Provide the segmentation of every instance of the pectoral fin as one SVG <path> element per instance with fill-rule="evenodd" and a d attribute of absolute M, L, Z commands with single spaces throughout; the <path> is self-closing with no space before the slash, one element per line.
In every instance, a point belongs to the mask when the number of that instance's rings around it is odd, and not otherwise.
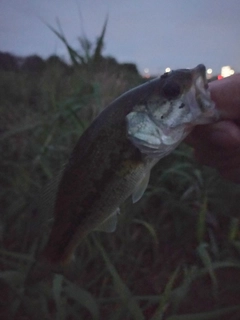
<path fill-rule="evenodd" d="M 137 186 L 132 195 L 132 199 L 133 203 L 136 203 L 143 195 L 148 185 L 150 176 L 150 172 L 151 171 L 147 172 Z"/>
<path fill-rule="evenodd" d="M 95 230 L 98 231 L 110 232 L 114 232 L 116 230 L 117 222 L 117 215 L 120 214 L 120 209 L 118 208 L 108 217 L 99 225 L 97 227 Z"/>

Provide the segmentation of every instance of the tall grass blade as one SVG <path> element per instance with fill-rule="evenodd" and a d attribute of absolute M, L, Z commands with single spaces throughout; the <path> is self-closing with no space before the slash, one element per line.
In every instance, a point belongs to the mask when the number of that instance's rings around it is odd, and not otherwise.
<path fill-rule="evenodd" d="M 89 311 L 92 316 L 93 320 L 98 320 L 99 318 L 99 308 L 97 303 L 93 296 L 87 291 L 77 286 L 69 281 L 65 279 L 66 286 L 64 287 L 64 291 L 68 297 L 72 299 L 78 303 L 79 305 L 84 307 Z"/>
<path fill-rule="evenodd" d="M 207 205 L 207 198 L 205 197 L 198 216 L 197 229 L 197 237 L 198 243 L 202 243 L 204 241 L 204 237 L 206 228 L 206 223 Z"/>
<path fill-rule="evenodd" d="M 173 313 L 177 313 L 177 311 L 182 303 L 186 297 L 190 289 L 190 287 L 194 279 L 197 275 L 197 268 L 193 267 L 189 269 L 191 270 L 185 269 L 184 272 L 184 278 L 181 284 L 176 288 L 172 291 L 171 298 L 171 308 L 173 311 Z"/>
<path fill-rule="evenodd" d="M 157 234 L 153 226 L 149 223 L 143 220 L 137 219 L 133 219 L 133 222 L 141 225 L 145 227 L 148 231 L 152 237 L 155 243 L 159 243 L 158 242 Z"/>
<path fill-rule="evenodd" d="M 208 244 L 204 243 L 203 243 L 198 246 L 197 251 L 202 262 L 205 267 L 208 271 L 212 281 L 213 287 L 216 293 L 218 285 L 216 276 L 215 275 L 214 269 L 213 265 L 212 260 L 207 250 Z"/>
<path fill-rule="evenodd" d="M 13 270 L 8 270 L 4 271 L 1 271 L 0 274 L 0 279 L 1 279 L 7 283 L 9 285 L 14 288 L 17 288 L 22 286 L 24 282 L 24 275 L 22 272 Z"/>
<path fill-rule="evenodd" d="M 106 17 L 103 27 L 102 31 L 98 39 L 97 38 L 97 42 L 95 50 L 93 57 L 93 62 L 96 64 L 100 62 L 101 61 L 103 46 L 104 48 L 104 39 L 106 31 L 106 29 L 108 21 L 108 17 Z"/>
<path fill-rule="evenodd" d="M 237 261 L 223 261 L 221 262 L 212 262 L 212 269 L 215 270 L 223 268 L 233 268 L 240 269 L 240 263 Z M 207 275 L 205 274 L 209 274 L 209 268 L 205 267 L 206 268 L 203 268 L 197 272 L 197 277 L 201 277 Z"/>
<path fill-rule="evenodd" d="M 58 31 L 54 28 L 48 24 L 47 25 L 50 30 L 61 40 L 66 47 L 70 56 L 72 63 L 76 66 L 78 66 L 80 63 L 85 64 L 85 61 L 83 57 L 76 52 L 69 44 L 66 38 L 63 33 L 62 29 L 61 28 L 60 22 L 57 19 L 58 28 L 59 26 L 60 31 Z"/>
<path fill-rule="evenodd" d="M 116 269 L 108 257 L 104 249 L 100 243 L 95 237 L 93 237 L 94 241 L 100 252 L 102 256 L 107 268 L 111 275 L 113 279 L 114 285 L 114 287 L 116 291 L 120 297 L 123 304 L 128 310 L 129 312 L 135 320 L 144 320 L 144 316 L 139 306 L 134 297 L 119 275 Z"/>
<path fill-rule="evenodd" d="M 240 241 L 233 241 L 232 244 L 233 246 L 237 251 L 240 256 Z"/>
<path fill-rule="evenodd" d="M 184 164 L 181 163 L 176 165 L 172 167 L 171 167 L 163 172 L 161 176 L 161 180 L 167 179 L 170 177 L 168 176 L 174 174 L 180 177 L 179 178 L 183 179 L 187 181 L 191 181 L 193 180 L 192 173 L 189 173 L 187 171 L 188 168 L 190 172 L 191 172 L 190 170 L 192 169 L 192 165 L 188 163 L 184 163 Z"/>
<path fill-rule="evenodd" d="M 171 276 L 167 284 L 163 293 L 160 297 L 160 302 L 158 307 L 154 315 L 151 319 L 152 320 L 159 320 L 163 319 L 163 316 L 167 306 L 170 300 L 170 297 L 172 293 L 173 286 L 179 272 L 179 268 L 177 268 Z"/>
<path fill-rule="evenodd" d="M 56 304 L 57 314 L 57 320 L 64 320 L 66 316 L 66 310 L 65 306 L 62 302 L 61 295 L 63 288 L 63 276 L 58 274 L 54 276 L 53 283 L 52 292 L 53 290 L 53 296 Z"/>
<path fill-rule="evenodd" d="M 232 218 L 230 221 L 229 231 L 228 238 L 229 241 L 233 241 L 237 239 L 239 230 L 239 219 L 237 218 Z"/>
<path fill-rule="evenodd" d="M 237 311 L 240 310 L 240 306 L 234 306 L 232 307 L 224 308 L 209 312 L 200 313 L 192 314 L 174 315 L 167 318 L 166 320 L 218 320 L 220 316 L 221 317 L 225 315 L 230 316 L 232 313 Z"/>
<path fill-rule="evenodd" d="M 28 254 L 14 252 L 1 249 L 0 250 L 0 256 L 7 258 L 10 260 L 13 259 L 18 260 L 22 262 L 34 262 L 34 258 L 32 257 Z"/>
<path fill-rule="evenodd" d="M 0 141 L 2 141 L 11 137 L 15 135 L 23 133 L 27 131 L 32 130 L 38 127 L 43 125 L 43 122 L 34 122 L 36 123 L 27 124 L 14 128 L 5 132 L 1 134 L 0 135 Z"/>

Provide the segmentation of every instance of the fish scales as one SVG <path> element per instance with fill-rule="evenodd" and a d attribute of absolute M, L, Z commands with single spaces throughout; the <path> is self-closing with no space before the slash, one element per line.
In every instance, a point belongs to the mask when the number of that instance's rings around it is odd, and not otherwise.
<path fill-rule="evenodd" d="M 131 195 L 134 187 L 146 169 L 145 167 L 149 160 L 145 159 L 137 148 L 134 147 L 126 135 L 126 124 L 125 117 L 132 109 L 135 104 L 144 103 L 150 95 L 156 92 L 158 81 L 153 79 L 147 86 L 140 86 L 137 91 L 133 91 L 126 99 L 124 94 L 117 104 L 113 104 L 103 111 L 100 115 L 83 134 L 75 147 L 67 165 L 60 183 L 55 208 L 55 221 L 53 226 L 53 230 L 44 254 L 48 261 L 55 262 L 61 260 L 66 261 L 74 249 L 77 239 L 83 237 L 87 232 L 86 223 L 91 225 L 93 228 L 99 224 L 107 212 L 113 212 L 116 208 L 116 200 L 122 202 Z M 100 163 L 104 163 L 104 166 L 99 166 Z"/>

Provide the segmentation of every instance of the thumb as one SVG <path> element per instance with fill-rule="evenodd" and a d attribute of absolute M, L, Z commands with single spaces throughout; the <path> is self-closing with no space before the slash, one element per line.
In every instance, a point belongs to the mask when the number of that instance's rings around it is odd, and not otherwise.
<path fill-rule="evenodd" d="M 207 145 L 210 146 L 210 145 L 218 147 L 226 148 L 230 148 L 240 146 L 240 128 L 237 124 L 232 121 L 228 120 L 224 120 L 213 124 L 203 125 L 196 126 L 193 130 L 185 140 L 185 142 L 192 146 L 194 148 L 200 148 Z"/>
<path fill-rule="evenodd" d="M 211 143 L 214 145 L 225 148 L 230 148 L 240 146 L 240 128 L 238 125 L 231 121 L 225 120 L 226 121 L 221 121 L 212 125 L 205 129 L 208 131 L 209 141 Z"/>
<path fill-rule="evenodd" d="M 220 112 L 221 118 L 223 119 L 240 120 L 240 74 L 235 74 L 235 75 L 219 80 L 213 81 L 209 83 L 209 88 L 211 95 L 212 100 L 216 103 L 216 107 Z"/>

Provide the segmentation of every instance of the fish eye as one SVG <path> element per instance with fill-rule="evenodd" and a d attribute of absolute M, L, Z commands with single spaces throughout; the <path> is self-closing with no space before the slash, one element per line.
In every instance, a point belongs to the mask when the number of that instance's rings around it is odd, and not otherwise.
<path fill-rule="evenodd" d="M 184 108 L 185 104 L 184 103 L 180 103 L 182 104 L 179 106 L 179 110 L 180 109 Z"/>
<path fill-rule="evenodd" d="M 180 86 L 175 82 L 168 82 L 163 86 L 162 91 L 163 95 L 167 98 L 169 99 L 173 98 L 177 98 L 180 94 L 181 90 Z"/>

